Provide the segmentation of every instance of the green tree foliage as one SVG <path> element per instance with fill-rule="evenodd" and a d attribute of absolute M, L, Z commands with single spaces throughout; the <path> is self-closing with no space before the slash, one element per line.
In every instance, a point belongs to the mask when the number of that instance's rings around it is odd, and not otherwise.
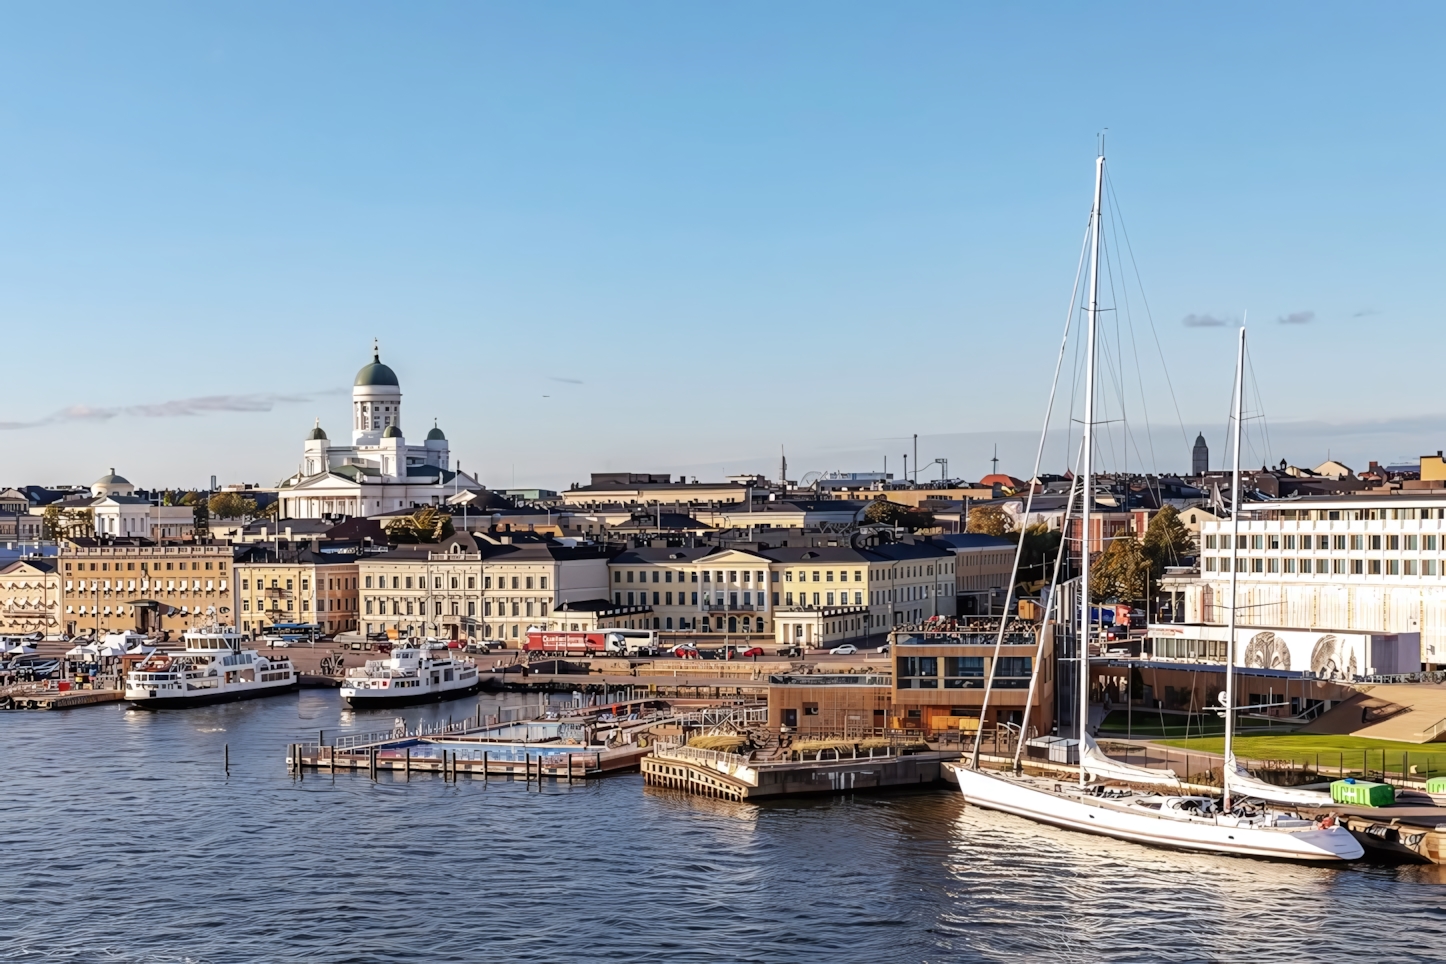
<path fill-rule="evenodd" d="M 867 522 L 874 524 L 895 526 L 907 528 L 911 531 L 935 527 L 935 520 L 931 513 L 891 502 L 881 497 L 871 502 L 865 511 L 864 517 Z"/>
<path fill-rule="evenodd" d="M 985 505 L 973 509 L 969 512 L 966 532 L 1002 537 L 1013 531 L 1013 521 L 1001 506 Z"/>
<path fill-rule="evenodd" d="M 1113 599 L 1125 602 L 1144 599 L 1150 587 L 1150 561 L 1140 541 L 1132 534 L 1121 534 L 1110 541 L 1108 547 L 1091 565 L 1090 595 L 1093 603 Z"/>
<path fill-rule="evenodd" d="M 395 519 L 385 527 L 389 541 L 396 544 L 435 543 L 447 538 L 455 532 L 450 516 L 432 507 L 425 507 L 415 511 L 412 515 Z"/>
<path fill-rule="evenodd" d="M 1166 567 L 1180 565 L 1183 558 L 1194 554 L 1193 540 L 1188 530 L 1180 521 L 1178 511 L 1172 506 L 1166 506 L 1157 513 L 1149 524 L 1143 540 L 1143 549 L 1151 563 L 1151 580 L 1158 580 Z"/>
<path fill-rule="evenodd" d="M 1022 539 L 1023 545 L 1020 557 L 1019 582 L 1024 584 L 1047 582 L 1053 574 L 1054 562 L 1062 540 L 1062 533 L 1058 530 L 1050 529 L 1044 522 L 1029 525 L 1017 538 Z M 1009 533 L 1004 538 L 1015 539 L 1015 533 Z"/>
<path fill-rule="evenodd" d="M 244 496 L 236 492 L 223 492 L 212 495 L 207 502 L 210 516 L 221 519 L 236 519 L 254 516 L 257 510 L 257 504 L 255 500 Z"/>
<path fill-rule="evenodd" d="M 95 535 L 93 510 L 86 508 L 74 508 L 64 509 L 57 504 L 46 507 L 42 515 L 42 529 L 44 538 L 53 540 L 65 538 L 77 538 Z"/>

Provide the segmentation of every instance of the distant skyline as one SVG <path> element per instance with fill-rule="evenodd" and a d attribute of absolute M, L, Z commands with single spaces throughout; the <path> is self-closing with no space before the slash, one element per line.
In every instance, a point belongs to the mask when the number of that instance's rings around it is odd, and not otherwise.
<path fill-rule="evenodd" d="M 7 352 L 0 429 L 0 484 L 89 482 L 112 466 L 139 485 L 273 484 L 293 471 L 314 418 L 335 437 L 347 434 L 349 385 L 375 338 L 402 381 L 405 430 L 420 437 L 436 417 L 462 464 L 489 485 L 561 488 L 604 469 L 698 475 L 777 470 L 781 444 L 795 478 L 810 470 L 901 470 L 917 431 L 923 477 L 985 475 L 996 442 L 1003 472 L 1028 473 L 1088 205 L 1096 133 L 1107 127 L 1111 172 L 1148 302 L 1131 306 L 1151 429 L 1129 464 L 1184 471 L 1197 430 L 1221 463 L 1236 323 L 1249 311 L 1253 368 L 1263 412 L 1246 463 L 1399 462 L 1446 447 L 1446 403 L 1423 391 L 1441 334 L 1442 110 L 1446 73 L 1435 48 L 1446 14 L 1438 5 L 1229 4 L 1203 9 L 1137 4 L 1047 8 L 817 3 L 728 5 L 262 4 L 226 7 L 139 3 L 11 8 L 0 47 L 0 309 Z M 1174 401 L 1151 364 L 1155 334 L 1169 363 Z M 1062 440 L 1044 469 L 1064 468 Z"/>

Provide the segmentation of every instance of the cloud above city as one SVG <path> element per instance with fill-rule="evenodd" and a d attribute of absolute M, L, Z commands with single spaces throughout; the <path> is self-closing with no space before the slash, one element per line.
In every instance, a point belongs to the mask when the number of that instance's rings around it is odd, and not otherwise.
<path fill-rule="evenodd" d="M 1290 313 L 1277 318 L 1277 322 L 1281 324 L 1292 325 L 1299 325 L 1308 324 L 1315 320 L 1315 312 L 1308 310 L 1303 310 Z"/>
<path fill-rule="evenodd" d="M 343 394 L 344 388 L 308 393 L 257 393 L 202 396 L 151 403 L 109 407 L 78 404 L 63 408 L 37 419 L 21 421 L 0 421 L 0 430 L 20 430 L 69 422 L 100 422 L 123 416 L 150 418 L 190 417 L 219 413 L 256 413 L 269 412 L 278 405 L 302 403 L 323 396 Z"/>
<path fill-rule="evenodd" d="M 1229 319 L 1207 314 L 1192 314 L 1185 315 L 1182 323 L 1185 327 L 1196 328 L 1225 327 L 1231 323 Z"/>

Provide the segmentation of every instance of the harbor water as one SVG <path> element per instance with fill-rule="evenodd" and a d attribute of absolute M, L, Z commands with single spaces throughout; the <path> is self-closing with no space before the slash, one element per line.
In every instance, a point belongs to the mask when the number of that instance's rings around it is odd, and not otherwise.
<path fill-rule="evenodd" d="M 113 706 L 0 715 L 0 960 L 140 962 L 609 961 L 647 962 L 1298 961 L 1439 961 L 1446 952 L 1446 868 L 1357 866 L 1322 868 L 1184 855 L 1065 833 L 972 808 L 946 789 L 738 804 L 646 788 L 635 773 L 572 786 L 412 774 L 308 773 L 298 781 L 284 765 L 288 743 L 391 728 L 394 717 L 436 723 L 473 714 L 478 699 L 366 714 L 350 714 L 332 690 L 310 690 L 248 703 L 153 713 Z M 484 713 L 500 700 L 483 695 Z"/>

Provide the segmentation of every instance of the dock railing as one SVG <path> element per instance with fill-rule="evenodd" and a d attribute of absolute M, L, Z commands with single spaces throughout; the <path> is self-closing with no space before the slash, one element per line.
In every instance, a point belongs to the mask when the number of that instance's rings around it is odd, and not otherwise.
<path fill-rule="evenodd" d="M 653 751 L 654 756 L 708 764 L 717 767 L 736 767 L 752 765 L 750 757 L 726 752 L 670 743 L 654 744 Z"/>

